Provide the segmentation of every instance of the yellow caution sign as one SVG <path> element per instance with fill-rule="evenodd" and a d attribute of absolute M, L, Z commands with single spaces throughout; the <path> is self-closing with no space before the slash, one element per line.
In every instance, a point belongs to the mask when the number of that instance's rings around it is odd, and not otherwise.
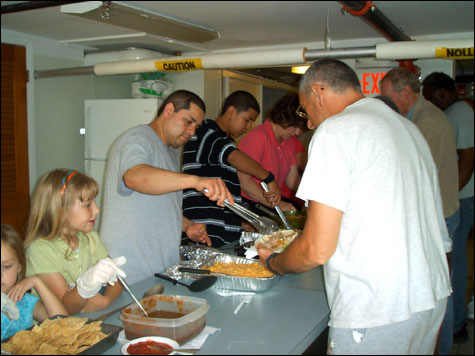
<path fill-rule="evenodd" d="M 155 65 L 158 71 L 179 72 L 203 69 L 201 58 L 195 58 L 191 59 L 187 59 L 168 61 L 155 61 Z"/>
<path fill-rule="evenodd" d="M 474 59 L 474 47 L 466 48 L 454 48 L 438 47 L 435 51 L 435 58 L 457 59 Z"/>

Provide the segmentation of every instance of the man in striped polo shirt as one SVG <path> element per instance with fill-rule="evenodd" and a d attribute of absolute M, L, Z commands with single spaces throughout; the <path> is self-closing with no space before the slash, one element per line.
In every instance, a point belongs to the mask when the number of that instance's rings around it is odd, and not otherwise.
<path fill-rule="evenodd" d="M 205 120 L 201 126 L 185 146 L 183 154 L 183 173 L 207 177 L 221 178 L 238 204 L 242 203 L 240 185 L 237 173 L 237 169 L 267 183 L 270 190 L 269 194 L 261 191 L 271 206 L 279 203 L 281 198 L 280 190 L 271 173 L 266 170 L 252 158 L 238 150 L 234 139 L 248 132 L 259 114 L 260 108 L 256 99 L 249 93 L 245 91 L 237 91 L 226 97 L 220 116 L 214 121 L 209 119 Z M 220 247 L 239 239 L 241 229 L 249 230 L 253 228 L 235 214 L 226 208 L 211 204 L 208 199 L 196 190 L 188 189 L 183 192 L 183 215 L 192 221 L 205 224 L 213 247 Z M 185 238 L 181 243 L 186 243 L 192 241 Z"/>

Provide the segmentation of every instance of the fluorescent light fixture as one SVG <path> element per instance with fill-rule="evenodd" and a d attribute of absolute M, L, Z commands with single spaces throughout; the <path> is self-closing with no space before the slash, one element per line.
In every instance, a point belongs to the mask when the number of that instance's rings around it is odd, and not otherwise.
<path fill-rule="evenodd" d="M 219 38 L 219 33 L 214 30 L 162 15 L 160 15 L 111 2 L 92 1 L 88 2 L 61 6 L 61 12 L 103 23 L 118 26 L 132 30 L 158 36 L 167 37 L 171 39 L 186 42 L 196 42 L 200 43 L 210 41 Z"/>
<path fill-rule="evenodd" d="M 63 5 L 60 8 L 60 12 L 65 13 L 80 14 L 94 10 L 102 6 L 104 2 L 100 1 L 85 1 L 87 2 L 82 2 L 73 4 Z"/>
<path fill-rule="evenodd" d="M 293 66 L 291 70 L 293 72 L 291 73 L 301 74 L 305 74 L 305 73 L 309 67 L 309 65 L 304 65 L 306 66 Z"/>

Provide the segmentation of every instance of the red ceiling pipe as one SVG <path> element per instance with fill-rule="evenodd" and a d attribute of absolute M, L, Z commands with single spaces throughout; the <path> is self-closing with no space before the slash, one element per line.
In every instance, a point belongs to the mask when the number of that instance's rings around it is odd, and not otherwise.
<path fill-rule="evenodd" d="M 422 76 L 421 75 L 421 71 L 419 67 L 415 65 L 414 64 L 415 59 L 407 59 L 403 60 L 397 60 L 399 63 L 399 67 L 401 68 L 405 68 L 409 70 L 413 73 L 418 77 Z"/>
<path fill-rule="evenodd" d="M 355 16 L 359 17 L 383 35 L 387 39 L 390 41 L 411 41 L 412 39 L 406 35 L 398 28 L 380 11 L 376 7 L 371 1 L 340 1 L 340 3 L 344 5 L 342 9 L 343 14 L 348 12 Z M 398 60 L 400 67 L 406 68 L 418 76 L 420 75 L 420 67 L 415 66 L 413 62 L 418 59 L 407 59 L 403 60 Z"/>

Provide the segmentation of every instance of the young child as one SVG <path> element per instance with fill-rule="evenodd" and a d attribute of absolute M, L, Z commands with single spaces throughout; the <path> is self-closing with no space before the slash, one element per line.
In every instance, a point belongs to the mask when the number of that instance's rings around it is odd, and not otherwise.
<path fill-rule="evenodd" d="M 125 263 L 125 257 L 119 257 L 113 260 L 109 258 L 107 248 L 93 229 L 96 217 L 100 211 L 94 201 L 98 193 L 98 184 L 90 177 L 80 172 L 63 169 L 56 169 L 44 175 L 40 180 L 33 195 L 25 242 L 27 262 L 27 275 L 37 275 L 53 292 L 62 302 L 71 315 L 105 309 L 121 294 L 122 286 L 117 281 L 117 274 L 125 278 L 125 273 L 119 267 Z M 107 283 L 111 285 L 106 286 L 102 295 L 101 290 Z"/>
<path fill-rule="evenodd" d="M 23 246 L 23 242 L 17 232 L 10 226 L 6 224 L 1 224 L 1 341 L 13 335 L 17 332 L 33 326 L 33 318 L 40 322 L 56 315 L 68 315 L 66 310 L 58 298 L 54 295 L 40 278 L 36 277 L 24 278 L 25 274 L 25 254 Z M 32 288 L 36 289 L 41 299 L 27 292 Z"/>

